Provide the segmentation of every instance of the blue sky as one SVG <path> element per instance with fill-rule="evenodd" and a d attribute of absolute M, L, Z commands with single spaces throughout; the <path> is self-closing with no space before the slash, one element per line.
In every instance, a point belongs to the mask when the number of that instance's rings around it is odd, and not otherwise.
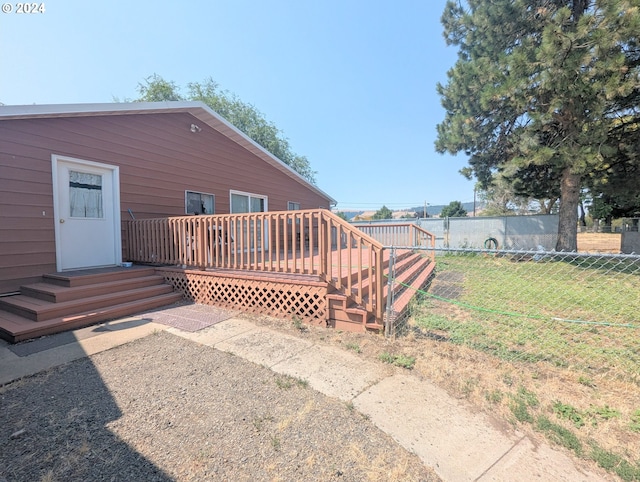
<path fill-rule="evenodd" d="M 446 82 L 446 72 L 455 62 L 456 50 L 445 45 L 439 20 L 446 0 L 400 0 L 396 2 L 348 0 L 298 1 L 198 0 L 189 1 L 111 0 L 100 1 L 52 0 L 44 2 L 45 12 L 36 14 L 0 13 L 0 100 L 4 105 L 100 102 L 137 97 L 136 85 L 155 73 L 186 88 L 187 83 L 211 78 L 261 111 L 284 132 L 296 154 L 306 155 L 317 174 L 318 186 L 337 200 L 339 209 L 377 209 L 384 204 L 393 209 L 473 200 L 473 184 L 457 172 L 468 163 L 465 155 L 442 155 L 435 153 L 436 124 L 445 117 L 436 90 L 436 82 Z"/>

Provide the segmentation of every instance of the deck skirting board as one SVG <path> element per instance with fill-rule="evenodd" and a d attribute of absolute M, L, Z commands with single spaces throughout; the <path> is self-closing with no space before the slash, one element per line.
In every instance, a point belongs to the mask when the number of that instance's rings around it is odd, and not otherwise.
<path fill-rule="evenodd" d="M 184 298 L 197 303 L 238 310 L 248 313 L 284 317 L 288 319 L 298 318 L 313 324 L 325 325 L 327 317 L 327 300 L 328 284 L 317 280 L 310 280 L 303 276 L 298 279 L 293 275 L 275 278 L 266 273 L 262 276 L 256 276 L 255 272 L 245 277 L 238 273 L 219 273 L 208 271 L 168 268 L 157 268 L 156 272 L 164 277 L 167 282 L 173 286 L 175 290 L 181 292 Z"/>

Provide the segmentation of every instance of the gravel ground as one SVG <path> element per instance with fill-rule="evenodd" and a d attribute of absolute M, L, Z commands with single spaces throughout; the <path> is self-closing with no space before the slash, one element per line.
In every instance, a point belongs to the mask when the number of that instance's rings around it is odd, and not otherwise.
<path fill-rule="evenodd" d="M 27 481 L 169 480 L 272 481 L 326 480 L 347 481 L 435 481 L 439 478 L 413 454 L 409 453 L 348 404 L 327 397 L 309 388 L 305 381 L 280 375 L 232 355 L 199 345 L 163 331 L 137 341 L 0 387 L 0 482 Z"/>

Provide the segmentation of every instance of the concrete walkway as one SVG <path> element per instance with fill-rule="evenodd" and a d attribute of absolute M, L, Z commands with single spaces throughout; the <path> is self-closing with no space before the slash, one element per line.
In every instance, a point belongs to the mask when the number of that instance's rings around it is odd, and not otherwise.
<path fill-rule="evenodd" d="M 431 383 L 378 363 L 365 361 L 353 354 L 336 347 L 314 344 L 309 341 L 256 325 L 245 319 L 233 318 L 196 332 L 189 332 L 134 317 L 73 331 L 73 341 L 56 346 L 56 338 L 65 334 L 48 337 L 51 346 L 42 346 L 40 351 L 20 356 L 11 351 L 5 342 L 0 341 L 0 385 L 28 375 L 121 345 L 160 329 L 215 349 L 232 353 L 277 372 L 307 380 L 310 387 L 326 395 L 351 403 L 377 426 L 408 450 L 415 453 L 445 481 L 597 481 L 618 479 L 580 470 L 571 458 L 545 444 L 536 446 L 527 436 L 502 429 L 484 413 L 475 413 L 468 407 Z"/>

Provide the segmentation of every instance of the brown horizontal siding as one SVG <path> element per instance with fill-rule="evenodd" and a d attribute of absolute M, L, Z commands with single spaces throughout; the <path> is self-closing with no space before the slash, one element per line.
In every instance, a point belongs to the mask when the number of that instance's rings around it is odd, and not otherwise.
<path fill-rule="evenodd" d="M 308 207 L 316 207 L 329 204 L 310 191 L 314 199 L 309 199 L 305 188 L 283 173 L 271 168 L 272 176 L 266 176 L 259 169 L 255 170 L 256 158 L 252 155 L 212 129 L 206 134 L 214 139 L 210 139 L 199 148 L 192 147 L 194 136 L 201 136 L 205 133 L 192 134 L 187 128 L 191 121 L 191 116 L 184 114 L 176 114 L 171 116 L 160 116 L 141 115 L 133 117 L 139 118 L 180 116 L 188 118 L 184 132 L 177 136 L 177 140 L 174 144 L 166 140 L 171 134 L 158 135 L 159 129 L 152 129 L 145 143 L 145 133 L 139 125 L 134 129 L 116 124 L 117 135 L 135 136 L 127 141 L 138 144 L 137 154 L 144 156 L 144 164 L 140 164 L 138 159 L 130 157 L 129 146 L 119 138 L 116 147 L 107 141 L 97 142 L 95 137 L 87 139 L 82 143 L 91 145 L 91 152 L 64 152 L 65 154 L 90 159 L 101 156 L 101 144 L 111 148 L 110 156 L 121 159 L 118 163 L 122 165 L 121 181 L 126 184 L 129 174 L 133 184 L 139 187 L 151 186 L 171 180 L 175 187 L 176 176 L 184 182 L 177 191 L 183 193 L 185 189 L 196 189 L 211 192 L 221 185 L 225 187 L 224 195 L 221 199 L 218 192 L 214 192 L 217 196 L 217 212 L 228 212 L 228 188 L 270 195 L 270 209 L 286 209 L 286 203 L 291 197 L 277 197 L 277 192 L 282 190 L 283 185 L 289 184 L 289 192 L 302 188 L 299 196 L 301 204 L 311 203 Z M 115 121 L 113 117 L 101 118 L 109 134 L 114 134 L 111 128 Z M 70 125 L 86 119 L 59 119 L 67 130 Z M 202 180 L 209 176 L 218 181 L 198 187 Z M 146 163 L 150 157 L 156 169 L 149 169 Z M 75 127 L 71 135 L 80 136 L 81 128 Z M 176 131 L 176 124 L 172 122 L 170 130 Z M 99 159 L 103 162 L 114 162 L 110 159 Z M 60 139 L 64 136 L 57 134 L 55 138 Z M 157 186 L 166 190 L 168 186 Z M 265 164 L 262 160 L 257 160 L 261 164 Z"/>
<path fill-rule="evenodd" d="M 14 229 L 0 229 L 0 247 L 4 243 L 15 243 L 19 242 L 21 243 L 36 231 L 38 240 L 41 242 L 52 243 L 54 240 L 53 230 L 45 229 L 34 230 L 33 228 L 25 228 L 21 229 L 18 228 Z M 0 248 L 0 251 L 4 252 L 5 251 Z"/>
<path fill-rule="evenodd" d="M 38 280 L 44 272 L 55 271 L 55 255 L 51 165 L 51 151 L 23 143 L 29 136 L 8 127 L 2 122 L 0 133 L 0 293 L 16 291 L 20 285 Z"/>
<path fill-rule="evenodd" d="M 55 253 L 28 253 L 17 255 L 4 255 L 0 254 L 0 286 L 0 293 L 17 291 L 21 285 L 37 281 L 43 276 L 41 274 L 55 272 L 56 268 L 55 261 Z"/>
<path fill-rule="evenodd" d="M 42 163 L 30 158 L 22 158 L 25 167 L 19 166 L 17 162 L 12 165 L 4 166 L 0 167 L 0 175 L 4 182 L 11 182 L 7 187 L 14 188 L 21 185 L 26 186 L 34 183 L 44 185 L 50 185 L 52 180 L 51 173 L 51 163 Z"/>
<path fill-rule="evenodd" d="M 55 251 L 51 251 L 51 241 L 43 240 L 38 241 L 30 241 L 26 242 L 22 241 L 18 243 L 14 242 L 0 242 L 0 250 L 2 250 L 2 256 L 9 260 L 11 256 L 28 255 L 26 256 L 39 255 L 45 255 L 48 253 L 53 253 L 55 259 Z"/>
<path fill-rule="evenodd" d="M 16 204 L 24 206 L 35 206 L 39 207 L 48 205 L 51 201 L 52 197 L 52 192 L 47 189 L 48 192 L 43 192 L 37 193 L 29 192 L 29 188 L 33 189 L 33 185 L 26 183 L 22 186 L 18 186 L 16 182 L 11 182 L 11 191 L 0 191 L 0 206 L 4 206 L 10 208 Z M 6 180 L 5 184 L 9 184 Z"/>
<path fill-rule="evenodd" d="M 19 271 L 21 272 L 16 272 L 15 276 L 10 278 L 9 280 L 4 280 L 0 279 L 0 293 L 13 293 L 19 291 L 19 287 L 23 285 L 35 283 L 41 280 L 42 276 L 41 274 L 31 277 L 25 276 L 24 271 Z M 12 273 L 8 271 L 8 275 Z M 21 278 L 17 278 L 18 275 Z"/>
<path fill-rule="evenodd" d="M 301 208 L 329 207 L 329 201 L 278 169 L 269 165 L 231 140 L 187 113 L 170 114 L 147 114 L 41 119 L 4 120 L 0 125 L 0 236 L 0 266 L 0 292 L 16 289 L 9 279 L 24 280 L 55 269 L 55 256 L 51 154 L 120 166 L 121 216 L 123 221 L 130 219 L 129 208 L 137 218 L 163 217 L 184 214 L 184 190 L 209 193 L 215 196 L 216 214 L 229 213 L 230 189 L 268 196 L 268 210 L 286 210 L 288 201 L 299 202 Z M 203 130 L 195 134 L 188 129 L 192 123 L 198 124 Z"/>
<path fill-rule="evenodd" d="M 4 274 L 6 269 L 11 270 L 23 266 L 31 268 L 45 265 L 50 266 L 48 272 L 55 272 L 55 252 L 36 252 L 32 253 L 26 252 L 19 254 L 0 254 L 0 263 L 3 267 L 2 272 L 1 279 L 9 279 L 9 277 Z M 41 275 L 44 273 L 39 270 L 39 274 Z M 23 243 L 28 247 L 29 243 Z"/>

